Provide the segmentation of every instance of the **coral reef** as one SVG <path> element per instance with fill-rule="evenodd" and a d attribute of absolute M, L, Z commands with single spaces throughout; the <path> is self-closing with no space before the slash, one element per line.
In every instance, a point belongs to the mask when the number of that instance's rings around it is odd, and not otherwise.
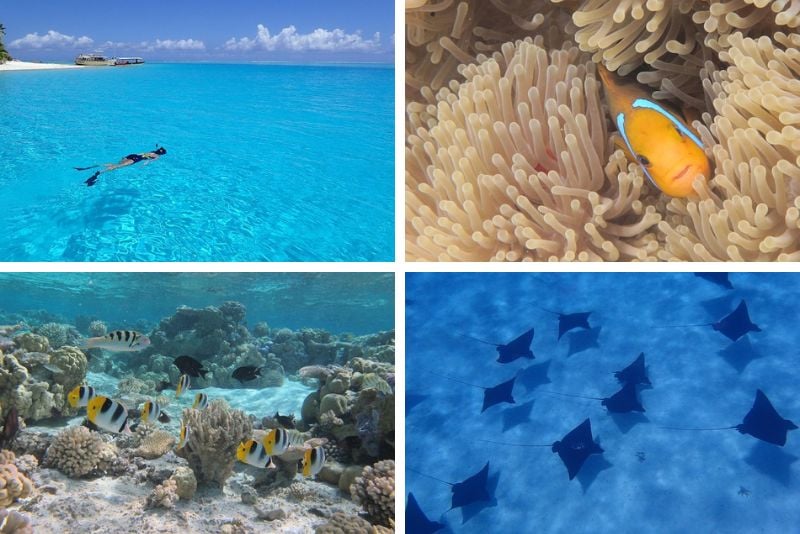
<path fill-rule="evenodd" d="M 176 442 L 175 436 L 171 433 L 164 430 L 156 429 L 141 439 L 139 446 L 131 452 L 135 456 L 139 456 L 146 459 L 153 459 L 161 457 L 172 449 Z"/>
<path fill-rule="evenodd" d="M 154 508 L 173 508 L 179 499 L 177 492 L 177 482 L 171 478 L 166 480 L 161 484 L 156 486 L 148 497 L 146 503 L 147 507 Z"/>
<path fill-rule="evenodd" d="M 70 325 L 50 322 L 35 328 L 35 333 L 48 339 L 50 348 L 59 348 L 65 345 L 76 345 L 80 338 L 80 334 L 75 328 Z"/>
<path fill-rule="evenodd" d="M 14 350 L 9 354 L 0 353 L 0 404 L 4 408 L 16 407 L 20 417 L 31 421 L 50 417 L 58 413 L 69 413 L 73 411 L 67 402 L 66 393 L 83 381 L 88 367 L 86 356 L 77 348 L 68 346 L 52 349 L 47 337 L 27 332 L 14 337 Z"/>
<path fill-rule="evenodd" d="M 180 499 L 187 500 L 191 500 L 193 497 L 197 489 L 197 481 L 192 469 L 184 466 L 180 466 L 175 471 L 170 478 L 176 482 L 176 493 Z"/>
<path fill-rule="evenodd" d="M 319 381 L 319 389 L 305 399 L 302 408 L 303 426 L 313 426 L 314 434 L 330 440 L 324 446 L 333 452 L 333 457 L 341 461 L 371 462 L 377 459 L 394 458 L 394 390 L 386 379 L 394 376 L 394 365 L 356 358 L 344 366 L 337 366 L 304 368 L 302 374 L 308 377 L 315 376 Z M 373 372 L 362 373 L 368 370 Z"/>
<path fill-rule="evenodd" d="M 800 223 L 800 165 L 795 101 L 800 97 L 798 54 L 800 11 L 795 2 L 739 0 L 636 0 L 464 1 L 408 0 L 406 4 L 407 51 L 406 246 L 408 260 L 505 261 L 532 260 L 667 260 L 740 261 L 797 260 Z M 672 99 L 703 112 L 701 121 L 693 121 L 716 168 L 708 182 L 695 181 L 693 197 L 670 200 L 645 182 L 641 167 L 630 163 L 609 139 L 594 66 L 595 62 L 652 87 L 654 99 Z"/>
<path fill-rule="evenodd" d="M 99 433 L 91 432 L 88 428 L 81 426 L 68 428 L 58 433 L 48 448 L 46 452 L 43 464 L 46 467 L 54 467 L 69 477 L 76 478 L 101 474 L 112 465 L 117 456 L 117 450 L 115 446 L 104 441 Z"/>
<path fill-rule="evenodd" d="M 7 534 L 33 534 L 33 529 L 30 517 L 15 510 L 10 510 L 3 508 L 0 512 L 0 533 Z"/>
<path fill-rule="evenodd" d="M 353 516 L 338 512 L 332 515 L 326 523 L 315 528 L 315 534 L 374 534 L 376 529 L 367 521 L 357 516 Z"/>
<path fill-rule="evenodd" d="M 15 455 L 10 451 L 4 450 L 0 452 L 0 507 L 4 508 L 21 498 L 26 498 L 32 495 L 34 491 L 34 486 L 30 479 L 24 475 L 15 463 L 16 461 Z"/>
<path fill-rule="evenodd" d="M 102 321 L 98 320 L 93 320 L 88 326 L 88 332 L 91 337 L 101 337 L 107 334 L 107 328 L 106 324 Z"/>
<path fill-rule="evenodd" d="M 361 475 L 355 479 L 350 488 L 350 492 L 354 500 L 361 504 L 371 522 L 388 527 L 393 526 L 395 507 L 395 497 L 394 493 L 395 483 L 395 466 L 393 460 L 384 460 L 364 468 Z"/>
<path fill-rule="evenodd" d="M 243 411 L 231 409 L 225 401 L 218 399 L 209 403 L 208 407 L 202 411 L 191 409 L 183 410 L 183 419 L 190 428 L 188 445 L 178 450 L 176 454 L 187 459 L 191 468 L 194 472 L 199 484 L 216 483 L 221 487 L 232 472 L 237 448 L 240 442 L 250 438 L 253 428 L 249 418 Z"/>

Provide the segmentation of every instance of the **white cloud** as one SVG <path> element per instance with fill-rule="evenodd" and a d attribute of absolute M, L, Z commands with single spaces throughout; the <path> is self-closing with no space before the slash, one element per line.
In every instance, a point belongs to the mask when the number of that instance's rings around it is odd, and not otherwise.
<path fill-rule="evenodd" d="M 257 35 L 253 38 L 244 37 L 239 39 L 231 38 L 224 44 L 223 49 L 231 51 L 243 51 L 262 50 L 271 51 L 278 50 L 305 51 L 376 51 L 380 49 L 380 33 L 375 33 L 371 39 L 364 39 L 360 32 L 349 34 L 340 29 L 329 30 L 318 28 L 307 34 L 298 33 L 296 27 L 292 25 L 281 30 L 278 34 L 272 35 L 266 26 L 259 24 L 257 28 Z"/>
<path fill-rule="evenodd" d="M 203 41 L 191 39 L 171 40 L 163 40 L 157 39 L 154 45 L 152 45 L 154 49 L 163 50 L 205 50 L 205 45 Z"/>
<path fill-rule="evenodd" d="M 41 36 L 37 32 L 26 35 L 9 43 L 9 47 L 16 48 L 28 48 L 32 49 L 55 48 L 76 48 L 90 46 L 95 42 L 90 37 L 84 36 L 78 37 L 62 34 L 56 31 L 51 30 Z"/>

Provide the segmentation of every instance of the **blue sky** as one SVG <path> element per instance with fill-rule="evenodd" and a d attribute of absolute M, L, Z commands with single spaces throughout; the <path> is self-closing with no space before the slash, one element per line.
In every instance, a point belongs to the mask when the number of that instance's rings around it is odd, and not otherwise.
<path fill-rule="evenodd" d="M 12 55 L 23 60 L 70 61 L 77 53 L 101 50 L 109 55 L 139 55 L 154 61 L 275 61 L 310 62 L 392 62 L 394 58 L 394 1 L 389 0 L 140 0 L 129 2 L 91 0 L 75 1 L 53 0 L 1 0 L 0 21 L 6 28 L 5 44 Z"/>

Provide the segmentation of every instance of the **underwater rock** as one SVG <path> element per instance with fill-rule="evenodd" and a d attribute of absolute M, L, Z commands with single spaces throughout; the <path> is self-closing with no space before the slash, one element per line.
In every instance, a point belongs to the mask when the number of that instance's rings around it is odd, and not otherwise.
<path fill-rule="evenodd" d="M 338 485 L 339 489 L 344 492 L 350 495 L 350 489 L 356 478 L 361 476 L 364 468 L 364 466 L 358 465 L 351 465 L 345 467 L 340 477 Z"/>
<path fill-rule="evenodd" d="M 191 468 L 184 466 L 180 466 L 174 472 L 171 477 L 176 482 L 176 492 L 180 499 L 187 500 L 191 500 L 196 492 L 197 486 L 197 481 L 193 471 Z"/>
<path fill-rule="evenodd" d="M 357 477 L 350 488 L 350 492 L 355 502 L 361 504 L 369 520 L 375 524 L 391 527 L 394 521 L 395 505 L 394 491 L 395 487 L 395 466 L 393 460 L 383 460 L 373 465 L 364 468 L 361 476 Z"/>
<path fill-rule="evenodd" d="M 253 429 L 249 417 L 242 410 L 232 410 L 224 400 L 217 399 L 210 402 L 207 408 L 201 411 L 190 409 L 183 410 L 183 419 L 190 429 L 188 444 L 176 452 L 180 456 L 187 459 L 200 484 L 215 483 L 221 487 L 232 472 L 237 448 L 240 442 L 249 439 Z"/>
<path fill-rule="evenodd" d="M 341 416 L 347 413 L 350 407 L 348 399 L 346 396 L 332 393 L 326 395 L 321 399 L 319 411 L 322 413 L 332 412 L 335 416 Z"/>
<path fill-rule="evenodd" d="M 267 323 L 262 321 L 255 324 L 253 328 L 253 332 L 252 332 L 255 337 L 264 337 L 268 336 L 270 331 L 269 327 Z"/>
<path fill-rule="evenodd" d="M 20 455 L 30 454 L 37 458 L 40 462 L 44 459 L 46 451 L 52 442 L 53 436 L 43 432 L 36 432 L 25 429 L 21 429 L 12 443 L 12 450 L 15 454 Z"/>
<path fill-rule="evenodd" d="M 338 462 L 333 460 L 328 460 L 317 475 L 317 479 L 335 486 L 338 486 L 345 467 Z"/>
<path fill-rule="evenodd" d="M 93 432 L 83 426 L 68 427 L 56 435 L 46 452 L 43 464 L 46 467 L 53 467 L 72 478 L 79 478 L 104 472 L 117 457 L 117 450 L 115 446 L 105 442 L 99 433 Z"/>
<path fill-rule="evenodd" d="M 258 499 L 258 494 L 256 490 L 252 486 L 246 485 L 241 485 L 241 501 L 243 504 L 252 505 L 256 503 Z"/>
<path fill-rule="evenodd" d="M 280 508 L 274 509 L 266 509 L 266 508 L 257 506 L 255 509 L 257 514 L 257 518 L 261 520 L 268 521 L 273 521 L 286 519 L 288 515 L 286 511 Z"/>
<path fill-rule="evenodd" d="M 304 401 L 301 408 L 301 417 L 304 422 L 310 424 L 318 421 L 319 407 L 319 392 L 315 392 L 308 395 Z"/>

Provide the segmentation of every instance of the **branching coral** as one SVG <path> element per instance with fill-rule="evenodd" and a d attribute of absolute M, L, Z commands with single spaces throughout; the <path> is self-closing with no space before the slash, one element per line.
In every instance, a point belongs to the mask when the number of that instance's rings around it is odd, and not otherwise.
<path fill-rule="evenodd" d="M 409 136 L 406 154 L 406 180 L 407 254 L 409 259 L 440 260 L 616 260 L 630 258 L 646 259 L 657 247 L 654 236 L 645 232 L 661 219 L 642 199 L 642 177 L 634 172 L 626 172 L 627 165 L 619 155 L 606 164 L 608 141 L 605 118 L 599 103 L 598 84 L 591 72 L 591 63 L 579 63 L 575 47 L 548 52 L 539 44 L 527 40 L 504 45 L 503 51 L 480 64 L 462 68 L 467 80 L 455 93 L 443 89 L 437 96 L 437 106 L 408 105 Z"/>
<path fill-rule="evenodd" d="M 183 419 L 190 428 L 188 445 L 178 450 L 178 455 L 186 458 L 200 483 L 214 482 L 221 487 L 232 472 L 237 448 L 240 442 L 250 438 L 252 431 L 252 423 L 244 412 L 232 409 L 222 400 L 216 399 L 204 410 L 187 409 L 183 411 Z"/>
<path fill-rule="evenodd" d="M 98 471 L 101 472 L 110 467 L 117 455 L 116 447 L 105 442 L 99 434 L 81 426 L 66 428 L 57 435 L 47 450 L 44 461 L 44 465 L 55 468 L 72 478 L 78 478 L 92 474 Z"/>
<path fill-rule="evenodd" d="M 395 488 L 395 466 L 393 460 L 383 460 L 371 466 L 365 467 L 360 476 L 356 478 L 350 488 L 350 492 L 356 502 L 361 504 L 371 522 L 386 526 L 391 526 L 394 520 L 395 504 L 394 494 Z"/>
<path fill-rule="evenodd" d="M 177 482 L 171 478 L 169 478 L 159 485 L 155 486 L 153 490 L 147 499 L 146 506 L 152 508 L 162 507 L 165 508 L 173 508 L 179 499 L 177 492 Z"/>

